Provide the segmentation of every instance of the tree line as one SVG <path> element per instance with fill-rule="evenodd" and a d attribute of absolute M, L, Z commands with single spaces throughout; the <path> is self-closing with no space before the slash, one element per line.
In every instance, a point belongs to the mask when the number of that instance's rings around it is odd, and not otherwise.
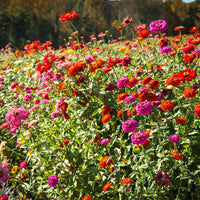
<path fill-rule="evenodd" d="M 193 26 L 199 25 L 200 9 L 200 1 L 198 0 L 192 3 L 185 3 L 181 0 L 99 0 L 1 0 L 0 9 L 0 47 L 3 47 L 10 42 L 14 48 L 22 49 L 28 40 L 33 41 L 38 40 L 42 42 L 48 41 L 52 42 L 53 47 L 58 48 L 60 45 L 64 45 L 71 33 L 75 31 L 68 23 L 61 23 L 59 20 L 61 14 L 70 11 L 76 10 L 80 17 L 79 19 L 74 19 L 73 22 L 79 32 L 84 38 L 85 41 L 89 41 L 90 35 L 98 35 L 98 33 L 106 31 L 115 38 L 121 35 L 117 29 L 121 24 L 124 17 L 130 17 L 134 19 L 133 27 L 139 24 L 148 24 L 152 21 L 158 19 L 163 19 L 167 21 L 169 26 L 167 34 L 170 35 L 174 35 L 174 27 L 182 25 L 186 27 L 186 31 L 188 34 L 188 29 Z M 123 30 L 127 36 L 127 40 L 133 36 L 129 30 Z"/>

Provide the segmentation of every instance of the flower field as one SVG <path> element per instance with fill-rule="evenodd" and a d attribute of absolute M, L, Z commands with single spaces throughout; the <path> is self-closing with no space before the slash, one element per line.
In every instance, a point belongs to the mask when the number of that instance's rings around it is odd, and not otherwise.
<path fill-rule="evenodd" d="M 185 29 L 182 25 L 174 28 L 178 35 L 172 39 L 166 36 L 165 32 L 169 26 L 165 20 L 156 20 L 147 25 L 135 25 L 133 19 L 126 17 L 118 28 L 120 37 L 114 40 L 107 32 L 91 36 L 91 42 L 85 43 L 76 28 L 67 44 L 56 50 L 52 48 L 50 40 L 44 43 L 36 41 L 27 44 L 23 51 L 15 50 L 8 46 L 1 50 L 0 57 L 0 135 L 1 141 L 0 145 L 1 161 L 0 167 L 1 199 L 46 199 L 69 200 L 146 199 L 150 200 L 169 199 L 200 199 L 200 62 L 200 38 L 199 27 L 191 27 L 189 35 L 184 35 L 180 33 Z M 60 23 L 70 23 L 73 28 L 73 18 L 78 18 L 76 11 L 60 15 Z M 133 34 L 133 39 L 129 41 L 124 40 L 123 30 L 128 28 Z"/>

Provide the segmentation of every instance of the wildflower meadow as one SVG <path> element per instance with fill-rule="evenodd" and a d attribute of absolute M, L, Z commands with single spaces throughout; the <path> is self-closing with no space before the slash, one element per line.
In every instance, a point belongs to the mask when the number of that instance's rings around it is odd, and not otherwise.
<path fill-rule="evenodd" d="M 15 49 L 8 45 L 1 50 L 0 57 L 0 157 L 0 199 L 70 200 L 131 200 L 135 199 L 146 200 L 172 199 L 177 200 L 195 200 L 200 199 L 200 54 L 200 34 L 198 26 L 192 27 L 187 35 L 181 33 L 186 27 L 180 26 L 173 28 L 178 33 L 176 37 L 168 37 L 165 32 L 169 26 L 165 20 L 160 19 L 153 21 L 149 24 L 135 24 L 133 18 L 125 17 L 118 28 L 119 38 L 112 38 L 108 31 L 90 36 L 90 41 L 86 43 L 73 22 L 75 18 L 79 19 L 79 14 L 74 11 L 60 15 L 60 23 L 68 23 L 74 30 L 65 46 L 55 49 L 51 47 L 51 40 L 44 43 L 37 41 L 28 42 L 23 51 Z M 132 33 L 133 39 L 128 41 L 123 33 L 126 28 Z"/>

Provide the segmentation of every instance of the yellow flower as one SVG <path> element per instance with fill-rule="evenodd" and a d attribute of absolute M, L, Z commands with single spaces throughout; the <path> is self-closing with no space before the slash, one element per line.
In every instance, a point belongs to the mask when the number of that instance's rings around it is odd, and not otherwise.
<path fill-rule="evenodd" d="M 18 166 L 14 166 L 11 171 L 11 172 L 15 174 L 17 172 L 18 168 Z"/>

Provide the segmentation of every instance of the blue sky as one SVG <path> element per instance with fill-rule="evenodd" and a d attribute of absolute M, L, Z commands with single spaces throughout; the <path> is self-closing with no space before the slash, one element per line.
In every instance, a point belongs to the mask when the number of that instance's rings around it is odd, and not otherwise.
<path fill-rule="evenodd" d="M 190 2 L 194 2 L 194 0 L 184 0 L 182 1 L 186 3 Z"/>

